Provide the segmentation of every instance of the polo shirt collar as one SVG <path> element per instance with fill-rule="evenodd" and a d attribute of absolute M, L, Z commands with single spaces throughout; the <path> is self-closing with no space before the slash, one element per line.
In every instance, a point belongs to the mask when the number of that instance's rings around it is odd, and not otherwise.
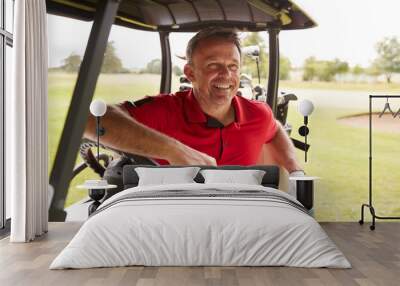
<path fill-rule="evenodd" d="M 247 120 L 247 116 L 246 115 L 245 110 L 243 107 L 243 103 L 241 102 L 241 98 L 237 95 L 232 99 L 232 103 L 235 111 L 235 122 L 240 125 L 244 124 Z"/>
<path fill-rule="evenodd" d="M 202 110 L 198 102 L 193 93 L 193 89 L 190 89 L 185 97 L 184 109 L 186 118 L 188 122 L 195 123 L 206 123 L 208 120 L 207 116 Z M 244 109 L 242 100 L 237 95 L 232 99 L 232 103 L 235 111 L 235 122 L 240 125 L 246 123 L 249 119 L 248 115 Z"/>

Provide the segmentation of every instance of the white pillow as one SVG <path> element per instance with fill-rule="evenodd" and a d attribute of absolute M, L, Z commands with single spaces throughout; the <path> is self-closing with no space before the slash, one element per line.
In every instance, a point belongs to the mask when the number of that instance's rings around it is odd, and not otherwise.
<path fill-rule="evenodd" d="M 201 170 L 200 172 L 204 178 L 206 183 L 227 183 L 244 184 L 257 185 L 261 185 L 262 180 L 266 172 L 261 170 L 225 170 L 207 169 L 205 170 Z"/>
<path fill-rule="evenodd" d="M 155 185 L 174 184 L 195 183 L 194 179 L 200 169 L 199 167 L 188 167 L 166 168 L 154 168 L 138 167 L 134 169 L 138 175 L 139 179 L 138 186 Z"/>

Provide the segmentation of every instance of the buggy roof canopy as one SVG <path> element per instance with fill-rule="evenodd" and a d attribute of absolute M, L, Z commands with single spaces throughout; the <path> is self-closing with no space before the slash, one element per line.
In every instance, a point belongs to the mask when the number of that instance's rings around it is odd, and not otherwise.
<path fill-rule="evenodd" d="M 213 25 L 231 27 L 249 31 L 263 31 L 273 27 L 283 30 L 289 30 L 310 28 L 316 26 L 316 22 L 295 4 L 287 0 L 163 0 L 110 0 L 111 1 L 121 1 L 115 21 L 115 24 L 131 28 L 152 31 L 177 32 L 194 32 Z M 48 13 L 82 20 L 93 21 L 96 9 L 102 0 L 46 0 Z"/>

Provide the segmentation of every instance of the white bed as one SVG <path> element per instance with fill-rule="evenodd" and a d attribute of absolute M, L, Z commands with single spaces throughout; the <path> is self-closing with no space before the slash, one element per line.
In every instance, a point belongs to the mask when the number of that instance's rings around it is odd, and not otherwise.
<path fill-rule="evenodd" d="M 136 265 L 157 266 L 276 266 L 350 268 L 350 264 L 344 256 L 314 219 L 306 213 L 299 203 L 289 195 L 276 189 L 253 185 L 223 184 L 204 184 L 192 183 L 157 186 L 140 186 L 128 189 L 112 197 L 102 204 L 96 213 L 86 221 L 74 238 L 52 263 L 49 269 L 105 267 Z"/>

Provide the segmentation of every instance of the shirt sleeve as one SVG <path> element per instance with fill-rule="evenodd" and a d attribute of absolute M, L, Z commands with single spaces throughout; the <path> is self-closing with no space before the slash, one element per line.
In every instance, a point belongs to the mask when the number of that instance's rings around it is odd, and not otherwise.
<path fill-rule="evenodd" d="M 264 105 L 266 106 L 266 138 L 265 143 L 269 143 L 275 136 L 278 128 L 276 120 L 271 109 L 268 105 Z"/>
<path fill-rule="evenodd" d="M 129 115 L 135 119 L 139 122 L 151 128 L 161 132 L 165 132 L 167 128 L 168 117 L 169 109 L 169 103 L 167 98 L 165 97 L 170 95 L 162 95 L 158 96 L 148 96 L 136 102 L 126 101 L 120 104 L 123 108 L 128 111 Z"/>

